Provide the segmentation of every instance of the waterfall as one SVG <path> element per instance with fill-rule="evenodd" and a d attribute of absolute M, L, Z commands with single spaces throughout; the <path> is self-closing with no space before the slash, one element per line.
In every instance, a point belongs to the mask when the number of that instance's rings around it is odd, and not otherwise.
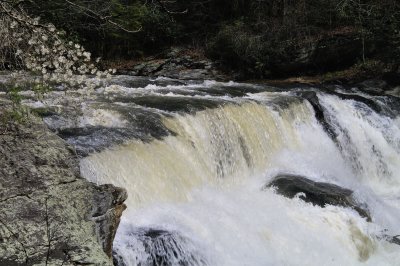
<path fill-rule="evenodd" d="M 260 89 L 255 85 L 209 82 L 202 84 L 168 85 L 140 88 L 118 88 L 133 98 L 132 102 L 157 115 L 157 119 L 167 134 L 149 139 L 131 138 L 81 159 L 81 172 L 84 177 L 96 183 L 109 183 L 126 188 L 128 192 L 127 210 L 124 214 L 115 241 L 115 259 L 121 265 L 392 265 L 400 262 L 400 247 L 386 241 L 383 236 L 400 234 L 400 141 L 399 118 L 374 109 L 366 103 L 313 89 L 316 94 L 324 118 L 334 134 L 329 134 L 317 117 L 315 107 L 306 99 L 299 96 L 296 90 L 291 91 Z M 301 175 L 316 181 L 327 182 L 353 190 L 356 200 L 368 206 L 373 222 L 368 222 L 352 209 L 336 206 L 319 207 L 304 202 L 299 198 L 289 199 L 277 194 L 273 189 L 263 189 L 270 180 L 280 173 Z M 143 103 L 143 93 L 161 98 L 160 102 Z M 176 110 L 166 103 L 173 101 L 175 109 L 179 98 L 180 109 Z M 139 91 L 142 98 L 137 100 Z"/>

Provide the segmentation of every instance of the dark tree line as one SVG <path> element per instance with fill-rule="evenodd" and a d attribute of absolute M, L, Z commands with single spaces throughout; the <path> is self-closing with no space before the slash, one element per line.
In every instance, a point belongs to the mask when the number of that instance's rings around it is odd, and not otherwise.
<path fill-rule="evenodd" d="M 396 0 L 54 0 L 50 1 L 46 0 L 8 0 L 21 2 L 27 12 L 55 24 L 57 28 L 65 30 L 73 41 L 81 42 L 97 56 L 112 59 L 122 58 L 127 59 L 137 58 L 145 55 L 156 54 L 173 45 L 194 45 L 205 49 L 209 55 L 233 66 L 264 70 L 267 62 L 281 57 L 297 47 L 303 47 L 324 36 L 342 32 L 352 34 L 360 39 L 360 60 L 364 62 L 372 50 L 388 60 L 398 60 L 400 53 L 400 2 Z"/>

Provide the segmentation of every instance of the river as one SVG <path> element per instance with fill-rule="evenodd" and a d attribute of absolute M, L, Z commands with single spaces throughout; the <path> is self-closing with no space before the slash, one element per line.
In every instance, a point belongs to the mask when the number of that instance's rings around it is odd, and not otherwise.
<path fill-rule="evenodd" d="M 44 119 L 49 126 L 76 148 L 81 157 L 81 174 L 89 180 L 99 184 L 110 183 L 125 188 L 128 192 L 127 209 L 124 213 L 114 242 L 114 259 L 120 265 L 353 265 L 400 265 L 400 246 L 387 241 L 387 236 L 400 235 L 400 100 L 392 96 L 370 95 L 356 89 L 333 85 L 320 87 L 297 85 L 278 87 L 256 84 L 208 81 L 185 81 L 160 78 L 154 79 L 119 76 L 106 86 L 96 90 L 94 96 L 84 101 L 70 100 L 68 104 L 59 99 L 64 92 L 53 92 L 52 104 L 68 111 L 48 115 Z M 330 205 L 323 207 L 304 202 L 299 196 L 291 199 L 278 194 L 275 189 L 265 187 L 276 176 L 283 174 L 299 175 L 314 181 L 330 183 L 352 190 L 355 200 L 369 210 L 372 221 L 368 221 L 351 208 Z"/>

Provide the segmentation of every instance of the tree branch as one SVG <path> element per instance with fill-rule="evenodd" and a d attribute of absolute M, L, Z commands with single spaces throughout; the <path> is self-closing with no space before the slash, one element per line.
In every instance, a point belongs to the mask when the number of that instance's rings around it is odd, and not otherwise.
<path fill-rule="evenodd" d="M 118 28 L 119 29 L 124 31 L 128 33 L 136 33 L 141 31 L 142 30 L 142 26 L 141 25 L 138 29 L 132 30 L 126 28 L 120 24 L 110 19 L 113 17 L 111 15 L 107 16 L 104 16 L 98 13 L 93 10 L 83 6 L 79 5 L 68 0 L 65 0 L 65 2 L 72 6 L 73 6 L 84 11 L 86 15 L 90 16 L 97 19 L 102 22 L 108 23 Z"/>

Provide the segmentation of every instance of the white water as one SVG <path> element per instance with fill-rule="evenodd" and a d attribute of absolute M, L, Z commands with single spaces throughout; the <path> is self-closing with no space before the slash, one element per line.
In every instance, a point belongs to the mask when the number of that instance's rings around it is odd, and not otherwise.
<path fill-rule="evenodd" d="M 94 154 L 81 161 L 81 173 L 90 180 L 100 183 L 111 183 L 128 189 L 128 208 L 125 212 L 115 242 L 115 248 L 127 265 L 147 265 L 151 255 L 148 251 L 149 241 L 141 232 L 150 228 L 171 232 L 158 243 L 153 243 L 152 253 L 163 254 L 172 266 L 183 262 L 197 265 L 400 265 L 400 247 L 381 239 L 382 234 L 395 235 L 400 233 L 400 133 L 398 121 L 377 114 L 368 108 L 349 100 L 341 100 L 335 96 L 319 95 L 321 103 L 326 109 L 331 124 L 335 125 L 340 149 L 329 137 L 315 118 L 313 109 L 307 102 L 293 101 L 289 107 L 278 107 L 272 104 L 277 93 L 260 93 L 251 96 L 264 104 L 236 99 L 237 104 L 201 111 L 193 115 L 176 114 L 162 119 L 164 124 L 177 135 L 146 143 L 135 141 Z M 262 189 L 277 173 L 291 173 L 305 176 L 314 180 L 333 183 L 354 190 L 357 199 L 368 205 L 372 218 L 371 224 L 349 208 L 329 206 L 324 208 L 305 203 L 299 199 L 288 199 L 277 194 L 271 189 Z M 166 243 L 166 250 L 161 243 Z"/>

